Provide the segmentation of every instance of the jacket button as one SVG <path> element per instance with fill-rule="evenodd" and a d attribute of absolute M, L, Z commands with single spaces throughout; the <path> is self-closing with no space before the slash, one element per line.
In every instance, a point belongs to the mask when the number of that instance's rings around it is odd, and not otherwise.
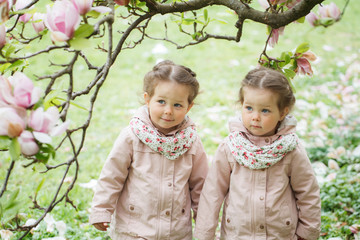
<path fill-rule="evenodd" d="M 264 225 L 260 225 L 260 229 L 264 229 Z"/>
<path fill-rule="evenodd" d="M 172 183 L 169 182 L 168 185 L 170 188 L 172 185 Z"/>
<path fill-rule="evenodd" d="M 266 143 L 269 143 L 270 140 L 267 138 L 265 140 Z"/>
<path fill-rule="evenodd" d="M 132 212 L 134 210 L 134 206 L 130 206 L 129 208 Z"/>
<path fill-rule="evenodd" d="M 185 209 L 182 209 L 181 213 L 182 211 L 183 215 L 185 213 Z"/>
<path fill-rule="evenodd" d="M 290 221 L 286 221 L 286 225 L 290 225 Z"/>
<path fill-rule="evenodd" d="M 227 219 L 227 223 L 230 223 L 231 221 L 228 217 Z"/>
<path fill-rule="evenodd" d="M 168 217 L 170 215 L 170 211 L 166 211 L 165 215 L 166 214 Z"/>
<path fill-rule="evenodd" d="M 261 200 L 264 200 L 264 197 L 262 196 L 261 195 L 259 199 Z"/>

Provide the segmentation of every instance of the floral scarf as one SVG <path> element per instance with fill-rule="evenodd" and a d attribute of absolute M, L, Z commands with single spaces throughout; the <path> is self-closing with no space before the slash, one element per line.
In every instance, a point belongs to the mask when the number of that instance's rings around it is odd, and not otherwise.
<path fill-rule="evenodd" d="M 170 160 L 174 160 L 189 150 L 196 138 L 196 130 L 194 126 L 190 126 L 182 130 L 177 132 L 174 136 L 168 137 L 163 137 L 156 129 L 140 120 L 139 118 L 134 118 L 130 121 L 130 125 L 134 133 L 142 142 L 148 146 L 153 150 L 163 155 Z"/>
<path fill-rule="evenodd" d="M 257 146 L 251 142 L 240 132 L 233 132 L 226 138 L 226 142 L 230 149 L 232 154 L 238 162 L 242 165 L 251 169 L 264 169 L 269 167 L 273 165 L 279 161 L 289 152 L 295 149 L 298 143 L 298 139 L 297 135 L 293 133 L 291 134 L 283 135 L 276 139 L 272 144 L 261 147 Z"/>

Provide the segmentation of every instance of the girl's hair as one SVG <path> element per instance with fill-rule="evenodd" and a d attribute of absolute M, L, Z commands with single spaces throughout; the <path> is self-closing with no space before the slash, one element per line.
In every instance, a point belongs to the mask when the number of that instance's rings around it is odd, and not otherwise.
<path fill-rule="evenodd" d="M 250 71 L 241 82 L 241 87 L 239 93 L 239 100 L 241 104 L 243 104 L 244 98 L 244 87 L 252 87 L 256 88 L 267 89 L 279 95 L 278 103 L 278 107 L 281 112 L 287 107 L 291 110 L 294 105 L 296 100 L 291 87 L 287 78 L 280 72 L 269 68 L 263 67 L 258 68 Z"/>
<path fill-rule="evenodd" d="M 199 90 L 199 83 L 196 78 L 196 74 L 189 68 L 181 65 L 178 65 L 173 62 L 169 60 L 165 60 L 155 65 L 152 70 L 146 74 L 144 78 L 143 91 L 148 93 L 151 98 L 154 93 L 156 87 L 160 81 L 173 81 L 179 84 L 183 84 L 188 86 L 190 92 L 188 98 L 189 104 L 192 103 L 198 94 Z"/>

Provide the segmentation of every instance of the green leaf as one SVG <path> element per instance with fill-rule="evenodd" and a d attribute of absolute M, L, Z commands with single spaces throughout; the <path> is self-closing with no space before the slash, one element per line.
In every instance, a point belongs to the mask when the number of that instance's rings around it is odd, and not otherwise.
<path fill-rule="evenodd" d="M 94 10 L 92 10 L 90 11 L 85 15 L 96 19 L 97 18 L 100 16 L 100 13 Z"/>
<path fill-rule="evenodd" d="M 4 49 L 5 51 L 5 57 L 8 58 L 16 49 L 16 47 L 14 45 L 10 44 L 6 44 L 4 48 L 6 49 Z"/>
<path fill-rule="evenodd" d="M 44 164 L 46 164 L 50 158 L 50 157 L 55 158 L 56 152 L 53 146 L 49 144 L 42 144 L 39 151 L 35 156 L 38 160 Z"/>
<path fill-rule="evenodd" d="M 221 19 L 213 19 L 213 21 L 217 21 L 219 23 L 223 24 L 227 24 L 229 23 L 225 20 Z"/>
<path fill-rule="evenodd" d="M 309 50 L 310 48 L 310 47 L 309 43 L 303 43 L 301 44 L 297 47 L 295 52 L 298 53 L 303 53 Z"/>
<path fill-rule="evenodd" d="M 45 110 L 52 106 L 57 106 L 61 104 L 61 103 L 58 99 L 62 96 L 66 95 L 67 94 L 62 91 L 58 90 L 53 90 L 45 97 L 44 102 L 44 106 Z"/>
<path fill-rule="evenodd" d="M 9 148 L 10 155 L 12 160 L 17 160 L 19 157 L 21 153 L 21 148 L 19 143 L 17 139 L 18 138 L 13 138 L 11 141 Z"/>
<path fill-rule="evenodd" d="M 4 73 L 11 65 L 11 63 L 7 63 L 0 65 L 0 72 Z"/>
<path fill-rule="evenodd" d="M 204 21 L 207 22 L 208 20 L 208 13 L 207 9 L 204 9 L 203 13 L 204 15 Z"/>
<path fill-rule="evenodd" d="M 186 18 L 182 19 L 181 25 L 182 24 L 187 25 L 191 25 L 196 21 L 194 19 Z"/>
<path fill-rule="evenodd" d="M 299 23 L 304 23 L 305 21 L 305 16 L 300 18 L 296 21 Z"/>
<path fill-rule="evenodd" d="M 73 49 L 78 50 L 82 50 L 88 48 L 92 46 L 91 41 L 85 38 L 72 38 L 69 42 L 70 45 Z"/>
<path fill-rule="evenodd" d="M 22 60 L 18 60 L 16 61 L 9 66 L 8 69 L 5 70 L 14 70 L 16 71 L 17 69 L 26 65 L 26 61 Z"/>
<path fill-rule="evenodd" d="M 70 101 L 70 104 L 74 106 L 79 108 L 80 109 L 87 111 L 89 110 L 85 107 L 79 104 L 72 101 Z M 59 97 L 55 98 L 61 100 L 66 101 L 66 99 Z"/>
<path fill-rule="evenodd" d="M 293 79 L 296 75 L 296 74 L 293 70 L 289 69 L 284 69 L 284 75 L 289 79 Z"/>
<path fill-rule="evenodd" d="M 7 150 L 9 149 L 9 145 L 10 141 L 9 143 L 10 138 L 7 136 L 0 136 L 0 150 Z"/>
<path fill-rule="evenodd" d="M 44 177 L 37 187 L 35 191 L 35 197 L 37 195 L 43 185 L 45 181 L 45 179 Z"/>
<path fill-rule="evenodd" d="M 85 38 L 90 36 L 94 31 L 94 27 L 92 25 L 88 24 L 84 24 L 80 26 L 74 33 L 74 38 Z"/>

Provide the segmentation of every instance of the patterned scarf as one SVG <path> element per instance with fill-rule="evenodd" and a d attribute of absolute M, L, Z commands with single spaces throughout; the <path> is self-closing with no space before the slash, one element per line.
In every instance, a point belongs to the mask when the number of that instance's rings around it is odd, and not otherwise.
<path fill-rule="evenodd" d="M 186 152 L 192 145 L 196 138 L 196 130 L 194 126 L 190 126 L 176 133 L 175 136 L 167 137 L 161 136 L 159 132 L 151 126 L 146 124 L 138 118 L 134 118 L 130 121 L 130 125 L 134 133 L 142 142 L 148 146 L 153 150 L 163 155 L 170 160 L 174 160 Z"/>
<path fill-rule="evenodd" d="M 279 161 L 289 152 L 295 149 L 298 143 L 298 138 L 296 134 L 289 134 L 281 136 L 271 144 L 261 147 L 257 146 L 249 141 L 242 133 L 238 132 L 233 132 L 226 138 L 226 142 L 230 149 L 232 154 L 238 162 L 242 165 L 251 169 L 262 169 L 267 168 L 273 165 Z"/>

